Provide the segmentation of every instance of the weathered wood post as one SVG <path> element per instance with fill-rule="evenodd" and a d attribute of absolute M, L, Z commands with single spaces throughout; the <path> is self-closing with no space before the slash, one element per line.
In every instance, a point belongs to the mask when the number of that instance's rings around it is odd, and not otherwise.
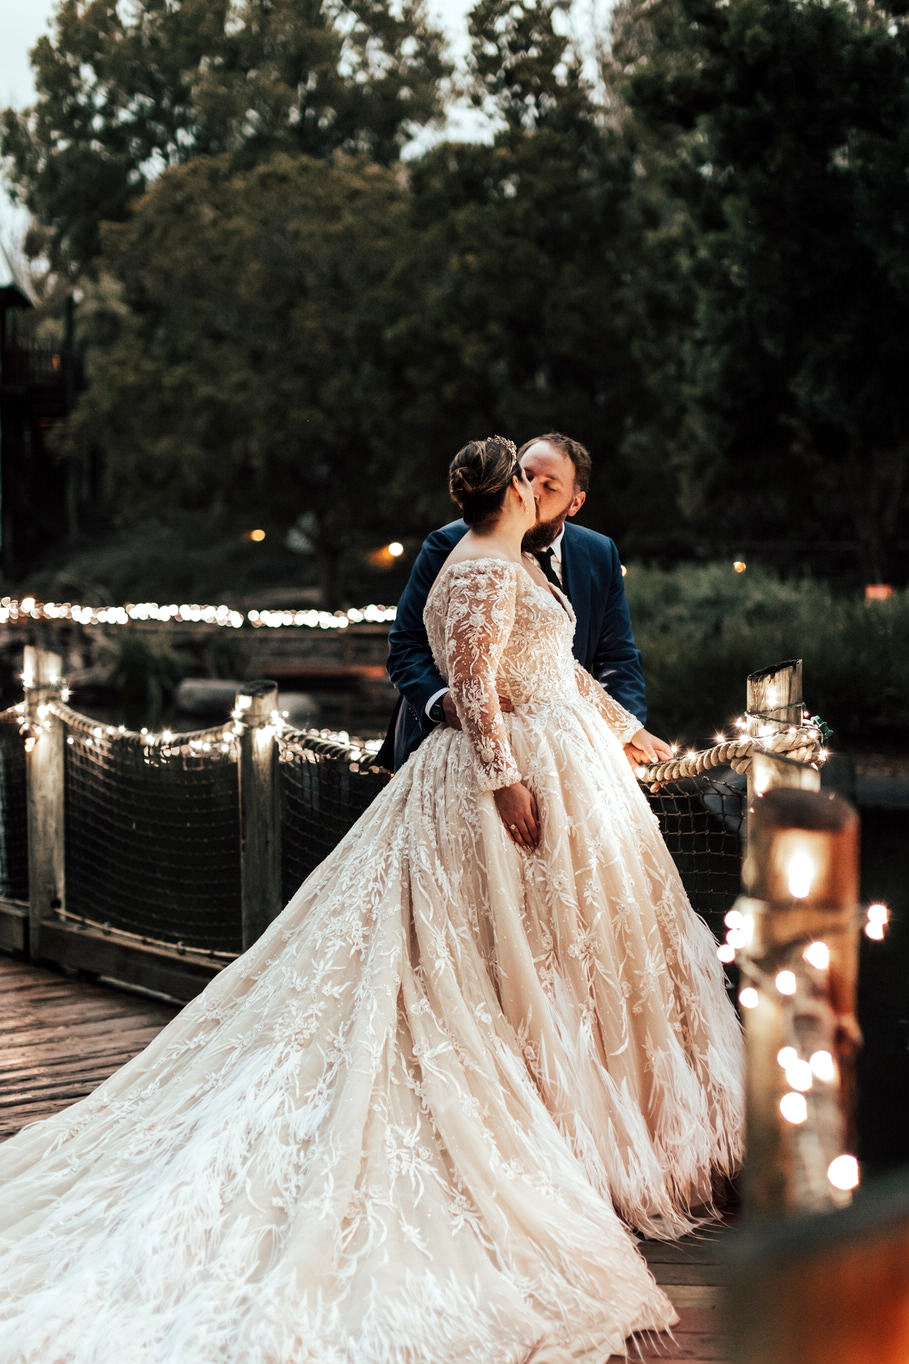
<path fill-rule="evenodd" d="M 64 764 L 65 740 L 63 722 L 51 712 L 50 703 L 59 693 L 62 682 L 62 659 L 56 654 L 27 645 L 24 651 L 23 677 L 26 727 L 24 740 L 27 770 L 28 870 L 29 884 L 29 953 L 33 960 L 41 957 L 41 925 L 51 915 L 65 906 L 65 805 Z"/>
<path fill-rule="evenodd" d="M 746 733 L 754 739 L 769 738 L 783 730 L 803 725 L 804 703 L 802 693 L 802 659 L 790 659 L 750 674 L 746 684 Z M 748 810 L 753 806 L 760 769 L 752 763 L 748 773 Z M 772 784 L 806 785 L 806 779 L 794 775 L 788 784 L 783 776 L 773 780 Z M 819 773 L 815 781 L 808 777 L 807 784 L 814 789 L 820 789 Z M 815 769 L 802 768 L 806 771 Z"/>
<path fill-rule="evenodd" d="M 239 781 L 242 943 L 244 951 L 257 939 L 282 908 L 280 818 L 278 778 L 278 755 L 274 720 L 278 698 L 277 684 L 266 679 L 248 683 L 236 696 L 234 716 L 240 727 L 238 774 Z"/>
<path fill-rule="evenodd" d="M 746 1212 L 758 1218 L 825 1210 L 847 1204 L 859 1175 L 854 1153 L 854 1055 L 861 1039 L 854 1011 L 858 953 L 858 816 L 850 804 L 835 793 L 778 787 L 756 796 L 749 811 L 748 847 L 743 870 L 744 893 L 736 905 L 743 1014 L 746 1041 L 747 1147 L 744 1182 Z"/>

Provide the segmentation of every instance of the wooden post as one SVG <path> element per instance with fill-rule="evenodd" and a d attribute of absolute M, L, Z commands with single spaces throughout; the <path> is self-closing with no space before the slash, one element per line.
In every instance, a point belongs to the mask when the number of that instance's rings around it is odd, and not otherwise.
<path fill-rule="evenodd" d="M 33 960 L 41 957 L 41 925 L 47 918 L 65 906 L 64 757 L 65 747 L 63 723 L 49 710 L 49 702 L 57 696 L 62 679 L 62 659 L 57 655 L 28 645 L 24 652 L 23 677 L 27 726 L 25 738 L 27 777 L 29 908 L 29 953 Z"/>
<path fill-rule="evenodd" d="M 257 938 L 282 909 L 280 821 L 277 746 L 272 719 L 277 706 L 278 688 L 273 681 L 261 680 L 252 682 L 237 694 L 234 715 L 242 727 L 239 739 L 240 850 L 241 872 L 242 942 L 245 951 Z"/>
<path fill-rule="evenodd" d="M 858 1174 L 854 1154 L 854 1058 L 860 1036 L 854 1013 L 858 950 L 858 816 L 848 802 L 834 793 L 778 788 L 755 797 L 743 874 L 745 893 L 738 903 L 742 1003 L 746 1042 L 747 1146 L 744 1186 L 747 1213 L 767 1218 L 799 1212 L 816 1212 L 847 1204 Z"/>
<path fill-rule="evenodd" d="M 754 796 L 758 797 L 770 790 L 783 788 L 816 791 L 821 790 L 821 778 L 819 769 L 812 765 L 796 761 L 781 755 L 768 753 L 754 752 L 752 756 L 750 773 L 751 787 Z"/>
<path fill-rule="evenodd" d="M 909 1355 L 909 1180 L 903 1172 L 869 1184 L 849 1208 L 817 1216 L 776 1222 L 762 1226 L 736 1227 L 723 1240 L 725 1280 L 722 1304 L 729 1364 L 904 1364 Z"/>
<path fill-rule="evenodd" d="M 802 694 L 802 660 L 795 659 L 776 664 L 748 675 L 746 687 L 746 702 L 747 734 L 754 738 L 768 737 L 782 729 L 802 725 L 804 704 Z M 748 773 L 748 810 L 752 810 L 755 794 L 755 769 L 753 761 Z M 773 784 L 802 785 L 801 781 L 788 783 L 782 780 Z"/>

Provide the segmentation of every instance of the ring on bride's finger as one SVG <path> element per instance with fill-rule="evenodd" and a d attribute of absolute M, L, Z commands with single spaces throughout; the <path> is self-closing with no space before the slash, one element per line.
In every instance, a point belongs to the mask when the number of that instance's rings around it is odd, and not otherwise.
<path fill-rule="evenodd" d="M 508 826 L 509 830 L 513 832 L 516 831 L 518 826 L 515 824 L 509 824 Z"/>

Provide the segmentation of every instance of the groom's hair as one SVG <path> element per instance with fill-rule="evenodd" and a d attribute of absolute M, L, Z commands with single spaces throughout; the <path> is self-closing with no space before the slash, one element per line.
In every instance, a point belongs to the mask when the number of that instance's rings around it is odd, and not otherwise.
<path fill-rule="evenodd" d="M 589 452 L 584 445 L 568 436 L 557 432 L 552 432 L 535 436 L 525 442 L 518 451 L 519 461 L 533 444 L 544 441 L 550 444 L 573 462 L 575 472 L 575 484 L 577 490 L 587 492 L 589 485 L 592 462 Z"/>

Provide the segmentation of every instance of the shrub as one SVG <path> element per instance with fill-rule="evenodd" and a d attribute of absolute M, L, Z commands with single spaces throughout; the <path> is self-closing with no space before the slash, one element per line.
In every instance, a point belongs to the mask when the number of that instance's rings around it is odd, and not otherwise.
<path fill-rule="evenodd" d="M 643 654 L 652 729 L 699 746 L 710 740 L 715 729 L 743 712 L 747 673 L 793 656 L 804 659 L 805 704 L 831 724 L 840 742 L 902 737 L 909 731 L 909 589 L 884 602 L 867 602 L 812 579 L 783 581 L 762 568 L 737 574 L 726 564 L 661 569 L 631 566 L 626 581 L 638 645 Z"/>

